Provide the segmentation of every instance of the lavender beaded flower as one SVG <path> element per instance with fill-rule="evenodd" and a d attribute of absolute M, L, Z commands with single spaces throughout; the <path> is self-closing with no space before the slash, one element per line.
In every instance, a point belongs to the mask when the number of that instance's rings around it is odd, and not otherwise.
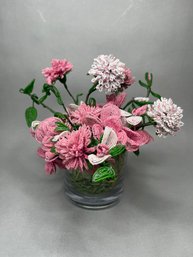
<path fill-rule="evenodd" d="M 184 124 L 181 120 L 183 116 L 183 111 L 181 107 L 179 107 L 175 104 L 173 102 L 171 98 L 167 99 L 162 97 L 160 101 L 159 99 L 155 101 L 153 105 L 149 105 L 147 114 L 156 122 L 156 134 L 160 137 L 165 137 L 168 135 L 175 135 L 175 134 Z"/>
<path fill-rule="evenodd" d="M 96 58 L 95 58 L 90 70 L 88 72 L 89 75 L 93 75 L 94 77 L 91 81 L 94 83 L 98 82 L 97 83 L 96 89 L 100 91 L 100 92 L 104 91 L 107 93 L 111 93 L 115 92 L 119 90 L 121 91 L 121 89 L 134 83 L 134 79 L 132 76 L 130 69 L 127 68 L 126 65 L 112 55 L 100 55 Z"/>

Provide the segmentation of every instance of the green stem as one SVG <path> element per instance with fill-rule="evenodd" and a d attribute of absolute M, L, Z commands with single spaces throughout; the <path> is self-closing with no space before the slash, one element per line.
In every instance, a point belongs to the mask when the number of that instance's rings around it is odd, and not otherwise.
<path fill-rule="evenodd" d="M 38 103 L 38 101 L 37 99 L 37 104 L 39 104 L 48 110 L 52 113 L 54 114 L 57 112 L 55 111 L 51 108 L 43 103 Z M 66 118 L 72 127 L 74 127 L 68 116 L 67 115 Z M 62 104 L 63 108 L 67 114 L 68 115 L 68 112 L 63 102 Z M 33 102 L 33 106 L 35 101 L 31 98 Z M 32 95 L 33 94 L 29 94 L 30 98 Z"/>
<path fill-rule="evenodd" d="M 156 122 L 148 122 L 146 123 L 145 123 L 139 126 L 138 129 L 143 128 L 147 126 L 155 125 L 154 126 L 156 125 Z"/>
<path fill-rule="evenodd" d="M 45 108 L 49 110 L 51 113 L 55 114 L 57 112 L 55 111 L 43 103 L 40 103 L 40 105 L 41 105 Z"/>
<path fill-rule="evenodd" d="M 69 114 L 63 102 L 62 104 L 63 108 L 65 111 L 67 115 L 66 118 L 72 127 L 74 128 L 74 126 L 72 122 L 71 121 L 68 116 Z"/>
<path fill-rule="evenodd" d="M 29 98 L 30 96 L 32 100 L 32 104 L 34 107 L 34 103 L 39 104 L 48 110 L 52 113 L 54 114 L 57 112 L 55 111 L 51 108 L 43 103 L 38 103 L 38 97 L 37 99 L 37 103 L 35 100 L 34 102 L 33 96 L 34 95 L 30 93 L 29 95 L 28 93 Z"/>
<path fill-rule="evenodd" d="M 90 89 L 86 97 L 85 102 L 87 105 L 89 97 L 95 90 L 96 92 L 96 84 L 97 86 L 96 82 Z"/>
<path fill-rule="evenodd" d="M 151 88 L 147 88 L 147 92 L 146 97 L 150 97 L 149 96 L 151 92 Z"/>
<path fill-rule="evenodd" d="M 121 109 L 126 109 L 130 104 L 134 102 L 134 99 L 132 99 Z"/>
<path fill-rule="evenodd" d="M 71 97 L 75 104 L 77 104 L 76 100 L 69 90 L 66 84 L 67 83 L 63 83 L 64 86 L 70 97 Z"/>

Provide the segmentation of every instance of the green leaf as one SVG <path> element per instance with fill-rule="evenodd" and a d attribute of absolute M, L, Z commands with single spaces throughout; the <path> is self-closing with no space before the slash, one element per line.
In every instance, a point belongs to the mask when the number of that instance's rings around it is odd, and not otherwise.
<path fill-rule="evenodd" d="M 92 182 L 100 182 L 107 179 L 111 179 L 115 178 L 116 172 L 115 174 L 115 170 L 110 166 L 103 166 L 105 167 L 101 167 L 96 170 L 92 177 Z"/>
<path fill-rule="evenodd" d="M 66 119 L 66 115 L 62 113 L 58 112 L 56 112 L 55 111 L 54 116 L 59 118 L 62 119 Z"/>
<path fill-rule="evenodd" d="M 35 107 L 28 107 L 25 112 L 25 116 L 26 122 L 28 126 L 29 127 L 30 127 L 32 122 L 37 119 L 37 111 Z"/>
<path fill-rule="evenodd" d="M 159 94 L 152 91 L 150 93 L 155 97 L 159 99 L 161 99 L 161 95 L 159 95 Z"/>
<path fill-rule="evenodd" d="M 53 147 L 55 146 L 51 147 L 50 152 L 52 153 L 56 153 L 55 147 Z"/>
<path fill-rule="evenodd" d="M 146 72 L 145 75 L 145 79 L 148 83 L 149 79 L 148 76 L 148 72 Z"/>
<path fill-rule="evenodd" d="M 140 153 L 139 148 L 138 150 L 133 152 L 136 156 L 139 156 Z"/>
<path fill-rule="evenodd" d="M 20 89 L 20 92 L 24 94 L 28 94 L 28 95 L 32 93 L 34 87 L 35 79 L 33 79 L 24 89 Z"/>
<path fill-rule="evenodd" d="M 91 137 L 91 141 L 89 145 L 89 147 L 97 146 L 99 144 L 99 140 L 95 139 L 96 138 Z"/>
<path fill-rule="evenodd" d="M 52 86 L 45 83 L 43 86 L 42 92 L 44 93 L 44 92 L 48 95 L 50 95 L 50 91 Z"/>
<path fill-rule="evenodd" d="M 140 80 L 139 81 L 139 85 L 143 87 L 148 88 L 148 85 L 143 82 Z"/>
<path fill-rule="evenodd" d="M 57 127 L 56 128 L 55 130 L 58 131 L 69 131 L 69 129 L 64 123 L 60 122 L 56 122 Z"/>
<path fill-rule="evenodd" d="M 150 87 L 152 86 L 152 82 L 153 76 L 151 72 L 151 74 L 148 72 L 146 72 L 145 75 L 145 79 L 149 88 Z M 149 80 L 149 75 L 147 74 L 150 74 L 150 78 Z"/>
<path fill-rule="evenodd" d="M 135 103 L 136 105 L 141 106 L 149 104 L 153 104 L 154 102 L 149 101 L 145 102 L 141 102 L 135 101 Z"/>
<path fill-rule="evenodd" d="M 124 145 L 116 145 L 115 147 L 111 148 L 109 152 L 112 157 L 115 157 L 121 154 L 126 150 Z"/>
<path fill-rule="evenodd" d="M 63 103 L 60 93 L 56 87 L 54 86 L 52 86 L 50 90 L 53 92 L 57 99 L 57 101 L 59 105 L 63 105 Z"/>
<path fill-rule="evenodd" d="M 47 98 L 47 94 L 43 96 L 38 100 L 39 104 L 43 103 L 46 99 Z"/>
<path fill-rule="evenodd" d="M 88 170 L 92 170 L 93 169 L 93 165 L 87 160 L 86 161 L 88 166 Z"/>

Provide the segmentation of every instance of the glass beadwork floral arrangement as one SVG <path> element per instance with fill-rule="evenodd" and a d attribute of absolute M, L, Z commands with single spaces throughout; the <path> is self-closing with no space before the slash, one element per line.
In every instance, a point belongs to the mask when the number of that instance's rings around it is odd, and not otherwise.
<path fill-rule="evenodd" d="M 183 125 L 182 119 L 183 115 L 182 108 L 173 103 L 172 99 L 167 99 L 154 92 L 153 85 L 153 74 L 146 71 L 144 81 L 139 80 L 138 85 L 145 89 L 145 96 L 141 96 L 130 99 L 126 101 L 127 96 L 126 91 L 131 85 L 135 84 L 135 80 L 130 69 L 123 62 L 111 55 L 100 55 L 95 59 L 88 73 L 92 78 L 92 84 L 88 89 L 87 94 L 79 93 L 74 97 L 67 85 L 67 79 L 68 73 L 72 71 L 73 66 L 70 62 L 64 59 L 53 59 L 51 63 L 51 67 L 45 68 L 41 71 L 45 78 L 46 82 L 42 87 L 42 95 L 40 96 L 34 93 L 34 89 L 35 79 L 24 88 L 20 89 L 20 92 L 30 97 L 32 101 L 32 106 L 28 107 L 25 112 L 25 116 L 27 124 L 30 128 L 31 133 L 40 145 L 37 152 L 40 157 L 44 159 L 45 163 L 45 170 L 47 174 L 51 174 L 55 173 L 57 167 L 65 170 L 66 177 L 66 190 L 68 195 L 72 200 L 80 205 L 93 208 L 103 206 L 107 206 L 117 200 L 123 187 L 119 186 L 125 152 L 132 152 L 138 156 L 140 149 L 143 145 L 150 143 L 153 139 L 151 135 L 146 131 L 147 127 L 152 126 L 155 128 L 155 134 L 160 137 L 165 137 L 169 135 L 175 135 Z M 37 107 L 41 106 L 51 112 L 52 116 L 42 121 L 37 121 Z M 60 108 L 60 111 L 56 111 L 44 103 L 50 95 L 54 95 Z M 94 96 L 95 90 L 106 94 L 106 102 L 102 104 L 96 102 Z M 67 106 L 62 98 L 61 90 L 65 90 L 73 102 Z"/>

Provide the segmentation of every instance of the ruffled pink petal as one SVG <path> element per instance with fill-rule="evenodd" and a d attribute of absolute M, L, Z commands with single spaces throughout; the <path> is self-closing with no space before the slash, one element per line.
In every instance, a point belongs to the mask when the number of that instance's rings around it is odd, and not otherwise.
<path fill-rule="evenodd" d="M 126 133 L 128 138 L 126 147 L 128 151 L 134 151 L 138 150 L 139 147 L 150 142 L 153 139 L 149 133 L 143 130 L 136 131 L 132 131 L 132 130 L 128 128 L 124 128 L 124 130 Z"/>
<path fill-rule="evenodd" d="M 45 160 L 48 162 L 52 162 L 59 157 L 56 155 L 56 154 L 49 151 L 45 153 Z"/>
<path fill-rule="evenodd" d="M 100 124 L 102 124 L 100 119 L 91 115 L 86 115 L 85 117 L 84 124 L 89 125 L 87 126 L 92 126 L 96 124 L 102 125 Z"/>
<path fill-rule="evenodd" d="M 132 114 L 138 116 L 140 116 L 146 113 L 147 109 L 147 106 L 149 105 L 144 105 L 138 108 L 134 109 L 133 108 Z"/>
<path fill-rule="evenodd" d="M 117 96 L 115 93 L 110 95 L 106 95 L 106 99 L 108 103 L 111 103 L 119 107 L 121 107 L 121 106 L 124 102 L 127 95 L 125 92 L 121 92 L 123 93 L 119 93 Z"/>
<path fill-rule="evenodd" d="M 130 69 L 128 68 L 126 68 L 125 71 L 125 78 L 124 83 L 126 86 L 130 86 L 131 85 L 135 82 L 135 78 L 134 78 Z"/>
<path fill-rule="evenodd" d="M 45 162 L 45 168 L 46 174 L 50 175 L 56 172 L 56 165 L 52 162 Z"/>
<path fill-rule="evenodd" d="M 113 128 L 113 129 L 116 133 L 120 131 L 122 129 L 123 125 L 119 116 L 110 116 L 106 118 L 106 121 L 105 119 L 103 123 L 104 125 L 105 126 L 109 126 L 107 127 Z"/>
<path fill-rule="evenodd" d="M 40 146 L 37 151 L 38 156 L 40 156 L 40 157 L 45 159 L 45 152 Z"/>
<path fill-rule="evenodd" d="M 103 127 L 99 124 L 95 124 L 92 126 L 92 130 L 93 136 L 94 138 L 99 140 L 103 132 Z"/>
<path fill-rule="evenodd" d="M 120 111 L 120 109 L 116 106 L 110 103 L 106 103 L 108 104 L 105 104 L 101 110 L 101 113 L 100 118 L 102 122 L 106 122 L 104 121 L 111 116 L 116 116 L 120 117 L 121 116 Z"/>
<path fill-rule="evenodd" d="M 100 157 L 101 157 L 108 154 L 109 150 L 109 147 L 107 145 L 100 143 L 99 145 L 98 143 L 96 150 L 97 148 L 97 156 Z"/>
<path fill-rule="evenodd" d="M 117 134 L 118 138 L 118 142 L 122 144 L 122 145 L 126 145 L 128 138 L 126 132 L 122 130 L 123 131 L 118 132 Z"/>

